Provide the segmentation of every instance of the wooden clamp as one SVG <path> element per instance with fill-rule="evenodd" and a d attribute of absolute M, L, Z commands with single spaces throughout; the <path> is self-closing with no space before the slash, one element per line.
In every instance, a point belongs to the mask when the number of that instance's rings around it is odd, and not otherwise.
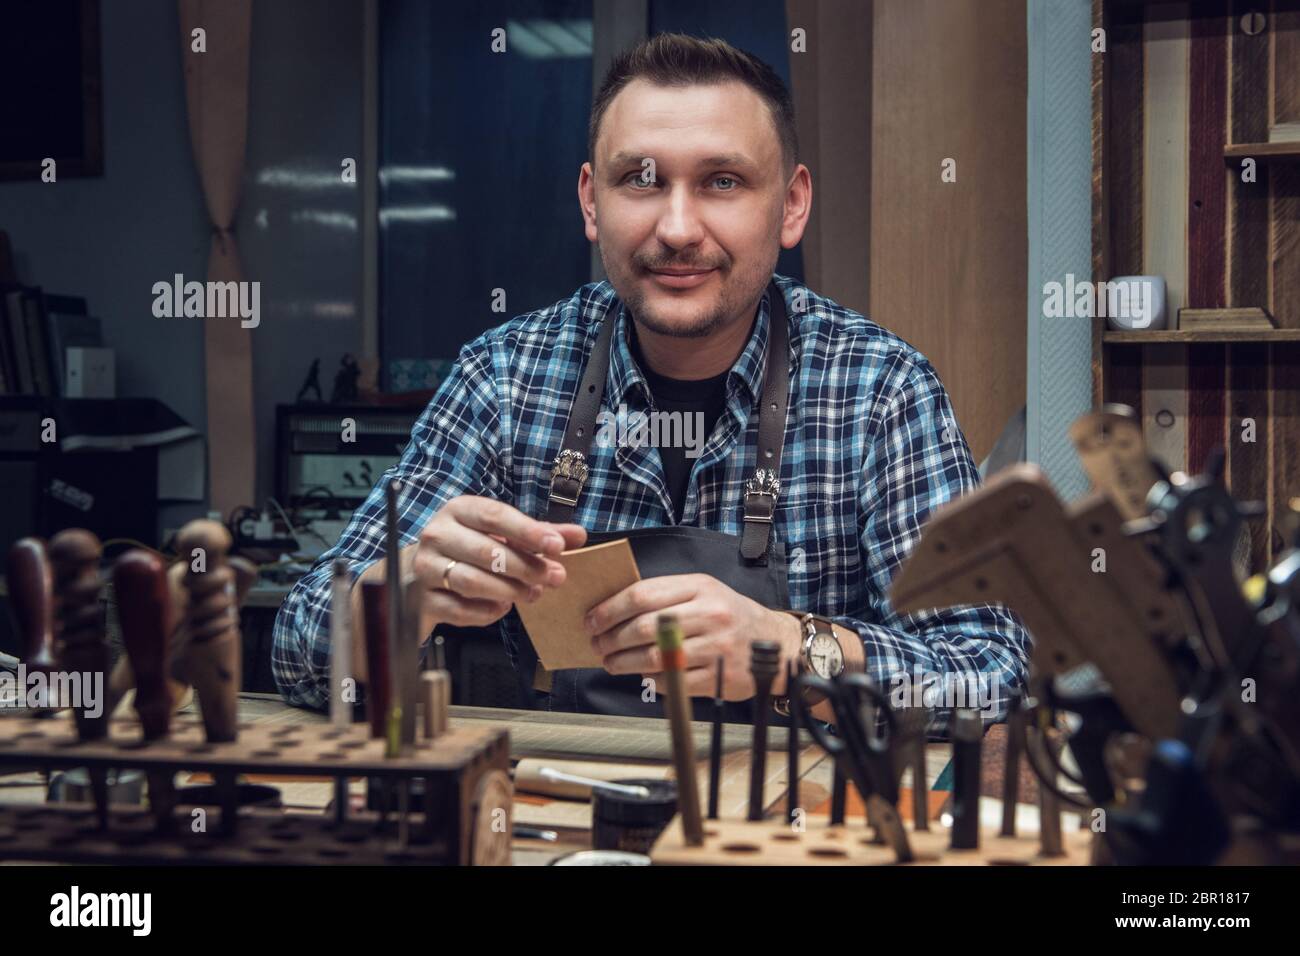
<path fill-rule="evenodd" d="M 1037 465 L 1021 464 L 999 471 L 981 488 L 940 508 L 927 526 L 921 540 L 894 580 L 889 597 L 899 614 L 963 604 L 1004 603 L 1022 618 L 1034 638 L 1032 666 L 1041 677 L 1063 673 L 1091 661 L 1110 684 L 1117 705 L 1139 732 L 1152 737 L 1172 736 L 1177 725 L 1179 695 L 1174 675 L 1151 639 L 1142 609 L 1130 603 L 1131 583 L 1118 580 L 1129 574 L 1132 551 L 1120 545 L 1121 555 L 1106 554 L 1106 571 L 1096 571 L 1086 532 L 1087 521 L 1108 521 L 1104 504 L 1091 503 L 1074 515 L 1068 513 Z"/>

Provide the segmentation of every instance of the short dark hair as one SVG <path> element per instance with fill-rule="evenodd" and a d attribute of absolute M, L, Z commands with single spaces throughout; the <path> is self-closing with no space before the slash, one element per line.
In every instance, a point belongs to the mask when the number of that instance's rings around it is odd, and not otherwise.
<path fill-rule="evenodd" d="M 798 143 L 793 100 L 785 83 L 772 67 L 756 56 L 717 38 L 702 39 L 679 33 L 660 33 L 619 54 L 612 63 L 593 101 L 588 131 L 588 156 L 594 165 L 596 143 L 602 119 L 611 101 L 632 80 L 641 78 L 660 86 L 683 86 L 738 81 L 755 91 L 769 107 L 780 141 L 787 170 L 798 162 Z"/>

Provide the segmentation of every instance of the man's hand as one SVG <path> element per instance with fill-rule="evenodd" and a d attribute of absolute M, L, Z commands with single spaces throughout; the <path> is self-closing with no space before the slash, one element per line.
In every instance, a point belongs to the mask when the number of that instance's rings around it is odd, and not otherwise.
<path fill-rule="evenodd" d="M 801 643 L 798 621 L 791 615 L 765 608 L 706 574 L 660 576 L 639 581 L 591 609 L 585 621 L 595 649 L 602 656 L 605 669 L 612 674 L 640 674 L 653 677 L 661 688 L 662 659 L 656 644 L 658 614 L 668 612 L 676 615 L 683 630 L 687 665 L 686 690 L 692 696 L 712 696 L 715 690 L 717 658 L 724 657 L 723 697 L 730 701 L 750 699 L 756 691 L 750 671 L 750 643 L 761 639 L 776 640 L 782 647 L 782 669 L 773 687 L 773 693 L 784 694 L 786 662 L 796 657 Z"/>
<path fill-rule="evenodd" d="M 415 575 L 425 588 L 417 633 L 427 637 L 437 625 L 484 626 L 501 619 L 516 601 L 534 601 L 544 588 L 560 586 L 566 577 L 564 566 L 551 559 L 566 550 L 582 546 L 586 539 L 586 530 L 575 524 L 556 524 L 535 520 L 503 502 L 476 496 L 459 496 L 448 501 L 421 531 L 418 540 L 400 549 L 402 576 Z M 364 635 L 360 581 L 385 581 L 387 573 L 386 557 L 369 566 L 352 589 L 353 633 Z M 353 641 L 353 672 L 362 682 L 368 677 L 363 640 Z"/>
<path fill-rule="evenodd" d="M 585 543 L 586 531 L 576 524 L 555 524 L 537 520 L 502 502 L 477 496 L 461 496 L 446 503 L 421 531 L 418 542 L 404 550 L 404 562 L 427 589 L 424 614 L 434 625 L 443 623 L 465 626 L 483 626 L 501 619 L 515 603 L 535 601 L 545 588 L 560 586 L 566 578 L 564 566 L 551 558 Z"/>

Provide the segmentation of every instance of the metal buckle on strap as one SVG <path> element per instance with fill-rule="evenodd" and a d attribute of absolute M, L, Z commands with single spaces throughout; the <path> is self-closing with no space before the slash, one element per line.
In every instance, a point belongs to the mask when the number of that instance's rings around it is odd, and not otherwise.
<path fill-rule="evenodd" d="M 745 483 L 744 520 L 750 522 L 772 523 L 776 502 L 780 489 L 780 481 L 774 469 L 758 468 L 753 476 Z"/>
<path fill-rule="evenodd" d="M 589 473 L 589 469 L 584 456 L 581 452 L 563 448 L 554 461 L 550 482 L 549 499 L 571 507 L 575 507 Z M 562 492 L 560 483 L 566 486 Z"/>

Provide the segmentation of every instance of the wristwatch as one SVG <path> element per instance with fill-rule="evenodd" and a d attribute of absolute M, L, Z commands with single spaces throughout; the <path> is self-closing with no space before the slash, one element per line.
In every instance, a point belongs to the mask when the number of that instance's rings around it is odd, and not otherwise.
<path fill-rule="evenodd" d="M 805 671 L 827 679 L 838 677 L 846 668 L 843 651 L 830 619 L 816 614 L 789 611 L 799 619 L 803 637 L 800 653 Z M 782 716 L 790 716 L 790 701 L 788 696 L 773 697 L 773 709 Z M 805 705 L 814 706 L 825 698 L 825 694 L 806 688 L 803 693 Z"/>

